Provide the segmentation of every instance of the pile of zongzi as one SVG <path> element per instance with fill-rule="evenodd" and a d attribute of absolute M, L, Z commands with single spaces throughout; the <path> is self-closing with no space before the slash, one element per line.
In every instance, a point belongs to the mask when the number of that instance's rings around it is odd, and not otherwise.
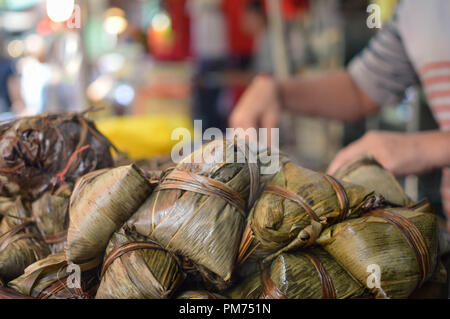
<path fill-rule="evenodd" d="M 414 202 L 407 196 L 396 179 L 369 155 L 363 155 L 344 165 L 332 176 L 296 166 L 285 157 L 278 158 L 277 169 L 269 174 L 263 173 L 270 151 L 266 155 L 251 149 L 248 142 L 235 139 L 217 139 L 204 144 L 176 165 L 167 159 L 147 162 L 141 167 L 119 156 L 114 165 L 110 150 L 111 145 L 82 114 L 45 115 L 16 120 L 0 126 L 0 298 L 78 299 L 161 299 L 165 298 L 198 299 L 247 298 L 302 299 L 443 297 L 448 275 L 438 259 L 448 246 L 445 236 L 439 233 L 437 220 L 426 201 Z"/>
<path fill-rule="evenodd" d="M 66 241 L 69 224 L 69 201 L 75 180 L 91 171 L 114 166 L 110 150 L 111 144 L 103 135 L 96 130 L 94 123 L 86 118 L 84 113 L 66 113 L 64 114 L 46 114 L 14 120 L 0 124 L 0 275 L 4 285 L 10 285 L 11 280 L 23 275 L 26 268 L 41 261 L 50 254 L 63 252 Z M 25 295 L 11 292 L 10 288 L 3 288 L 1 297 L 12 298 Z"/>

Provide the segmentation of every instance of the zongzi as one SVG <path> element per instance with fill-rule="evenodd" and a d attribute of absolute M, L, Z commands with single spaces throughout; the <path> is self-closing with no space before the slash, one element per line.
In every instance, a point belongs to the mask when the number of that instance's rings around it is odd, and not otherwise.
<path fill-rule="evenodd" d="M 183 282 L 184 278 L 180 263 L 177 257 L 166 251 L 158 244 L 138 235 L 127 234 L 123 229 L 113 234 L 106 250 L 106 254 L 101 273 L 101 282 L 96 295 L 96 299 L 162 299 L 169 298 L 175 291 L 178 286 Z"/>
<path fill-rule="evenodd" d="M 20 196 L 11 207 L 7 211 L 0 224 L 0 276 L 7 282 L 21 275 L 27 266 L 45 257 L 50 253 L 47 246 L 43 241 L 30 216 L 29 211 L 24 207 Z"/>
<path fill-rule="evenodd" d="M 364 186 L 378 194 L 382 195 L 386 201 L 394 205 L 405 207 L 411 204 L 412 200 L 408 197 L 394 176 L 380 165 L 374 157 L 366 153 L 359 156 L 353 160 L 343 165 L 335 172 L 334 177 L 344 181 Z"/>
<path fill-rule="evenodd" d="M 62 114 L 45 114 L 32 117 L 27 117 L 14 120 L 0 126 L 0 173 L 7 176 L 8 180 L 19 185 L 21 194 L 25 198 L 37 199 L 43 192 L 65 182 L 71 183 L 88 172 L 103 168 L 113 166 L 113 161 L 110 152 L 111 143 L 97 130 L 94 123 L 86 118 L 83 113 L 66 113 Z"/>
<path fill-rule="evenodd" d="M 317 242 L 334 257 L 339 264 L 364 285 L 369 281 L 369 274 L 373 294 L 378 298 L 406 298 L 417 288 L 427 281 L 435 267 L 437 260 L 437 248 L 436 219 L 433 214 L 402 208 L 386 208 L 372 211 L 360 218 L 348 220 L 324 230 Z"/>
<path fill-rule="evenodd" d="M 66 251 L 67 260 L 76 263 L 85 263 L 103 253 L 113 232 L 119 229 L 123 224 L 139 207 L 152 191 L 152 187 L 139 168 L 134 165 L 130 165 L 109 169 L 105 169 L 89 173 L 80 178 L 74 188 L 70 201 L 69 215 L 70 221 L 67 238 Z"/>
<path fill-rule="evenodd" d="M 257 195 L 259 187 L 259 167 L 257 161 L 250 160 L 250 152 L 246 148 L 247 144 L 240 145 L 239 140 L 217 139 L 205 144 L 181 161 L 173 170 L 169 171 L 152 194 L 127 223 L 128 229 L 135 230 L 143 236 L 147 236 L 162 245 L 165 249 L 188 258 L 193 262 L 206 268 L 226 281 L 230 279 L 235 264 L 239 243 L 245 224 L 248 209 L 254 201 Z"/>
<path fill-rule="evenodd" d="M 263 193 L 250 212 L 247 225 L 241 244 L 239 258 L 239 265 L 251 255 L 251 259 L 272 258 L 272 254 L 312 245 L 324 227 L 352 217 L 356 217 L 365 209 L 378 203 L 372 191 L 358 185 L 338 181 L 332 177 L 300 167 L 288 162 L 266 187 Z"/>
<path fill-rule="evenodd" d="M 32 215 L 41 234 L 44 240 L 48 245 L 53 254 L 63 251 L 67 237 L 68 219 L 68 212 L 71 189 L 69 185 L 66 184 L 61 187 L 53 194 L 49 191 L 45 192 L 39 199 L 32 203 Z"/>
<path fill-rule="evenodd" d="M 101 260 L 95 260 L 87 264 L 71 265 L 66 261 L 64 253 L 58 253 L 36 262 L 26 268 L 24 274 L 9 283 L 8 286 L 18 292 L 25 295 L 40 299 L 89 299 L 92 295 L 91 291 L 98 283 L 98 270 Z"/>
<path fill-rule="evenodd" d="M 244 280 L 244 282 L 232 289 L 229 293 L 230 297 L 236 299 L 334 299 L 356 298 L 366 294 L 364 287 L 350 276 L 327 252 L 318 247 L 314 247 L 301 251 L 280 254 L 272 261 L 271 265 L 264 265 L 261 270 Z"/>

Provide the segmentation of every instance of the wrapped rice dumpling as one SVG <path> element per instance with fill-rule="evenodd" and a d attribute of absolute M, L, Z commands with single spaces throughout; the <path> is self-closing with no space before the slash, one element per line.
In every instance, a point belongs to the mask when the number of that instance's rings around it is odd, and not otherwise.
<path fill-rule="evenodd" d="M 363 286 L 352 278 L 330 255 L 321 248 L 316 247 L 302 251 L 298 251 L 294 253 L 284 253 L 277 256 L 270 265 L 263 266 L 263 270 L 255 273 L 230 291 L 228 295 L 234 299 L 335 299 L 356 298 L 367 294 Z"/>
<path fill-rule="evenodd" d="M 72 268 L 65 259 L 64 253 L 50 255 L 46 258 L 34 263 L 26 268 L 24 274 L 9 283 L 8 286 L 18 292 L 24 295 L 40 299 L 87 299 L 92 297 L 92 291 L 98 283 L 98 270 L 101 260 L 95 260 L 87 264 L 76 265 Z M 77 277 L 76 270 L 80 269 L 79 277 Z"/>
<path fill-rule="evenodd" d="M 66 251 L 67 260 L 76 263 L 84 263 L 103 254 L 110 238 L 114 231 L 118 230 L 123 224 L 139 207 L 152 191 L 152 187 L 139 168 L 133 165 L 95 171 L 87 174 L 78 180 L 71 197 L 69 211 L 70 221 L 67 238 Z"/>
<path fill-rule="evenodd" d="M 66 113 L 64 114 L 47 114 L 31 117 L 22 118 L 8 122 L 0 127 L 0 173 L 7 176 L 10 181 L 19 184 L 21 193 L 24 198 L 38 199 L 39 195 L 49 189 L 53 189 L 57 184 L 67 182 L 72 183 L 79 177 L 91 171 L 113 166 L 113 161 L 110 152 L 111 143 L 97 130 L 94 123 L 86 118 L 83 113 Z"/>
<path fill-rule="evenodd" d="M 184 292 L 177 297 L 177 299 L 226 299 L 225 297 L 215 293 L 210 292 L 205 290 L 200 290 L 202 291 L 188 291 Z"/>
<path fill-rule="evenodd" d="M 169 298 L 182 283 L 184 279 L 184 274 L 181 270 L 181 266 L 178 258 L 166 251 L 159 245 L 141 236 L 128 234 L 123 229 L 113 235 L 108 245 L 101 274 L 101 282 L 96 295 L 96 299 L 162 299 Z"/>
<path fill-rule="evenodd" d="M 327 229 L 323 232 L 317 242 L 335 258 L 337 262 L 362 284 L 366 285 L 370 272 L 373 272 L 372 282 L 379 282 L 379 285 L 374 285 L 371 292 L 378 298 L 406 298 L 417 288 L 427 281 L 435 268 L 437 260 L 437 248 L 436 219 L 434 215 L 417 210 L 412 210 L 400 208 L 378 209 L 366 214 L 362 218 L 348 220 Z"/>
<path fill-rule="evenodd" d="M 300 247 L 312 245 L 324 227 L 341 221 L 347 218 L 356 217 L 365 209 L 376 204 L 378 200 L 372 192 L 362 186 L 338 181 L 332 177 L 297 166 L 289 162 L 283 166 L 282 170 L 274 177 L 252 209 L 239 253 L 239 263 L 243 263 L 250 255 L 252 260 L 256 260 L 267 257 L 269 259 L 274 256 L 267 256 L 276 252 L 280 253 Z"/>
<path fill-rule="evenodd" d="M 411 204 L 412 200 L 408 197 L 394 176 L 385 169 L 377 162 L 375 158 L 368 154 L 362 154 L 353 160 L 343 165 L 335 172 L 334 177 L 346 182 L 350 182 L 356 184 L 364 186 L 378 194 L 382 195 L 386 201 L 394 205 L 406 207 Z"/>
<path fill-rule="evenodd" d="M 246 148 L 247 144 L 240 146 L 237 140 L 218 139 L 205 144 L 182 161 L 163 178 L 161 182 L 152 194 L 127 223 L 128 228 L 154 240 L 170 251 L 188 258 L 194 263 L 204 267 L 225 281 L 229 280 L 235 264 L 240 239 L 245 225 L 248 209 L 254 201 L 257 195 L 259 187 L 259 167 L 256 161 L 248 161 L 249 153 Z"/>
<path fill-rule="evenodd" d="M 70 200 L 71 186 L 66 184 L 61 187 L 53 194 L 49 191 L 45 192 L 41 197 L 32 204 L 32 215 L 41 234 L 44 240 L 48 245 L 52 254 L 53 254 L 63 251 L 67 237 L 69 198 Z"/>
<path fill-rule="evenodd" d="M 30 215 L 24 206 L 20 196 L 11 207 L 7 211 L 0 224 L 0 277 L 7 282 L 21 275 L 27 266 L 45 257 L 50 253 L 47 247 L 43 241 L 38 231 L 30 218 Z"/>

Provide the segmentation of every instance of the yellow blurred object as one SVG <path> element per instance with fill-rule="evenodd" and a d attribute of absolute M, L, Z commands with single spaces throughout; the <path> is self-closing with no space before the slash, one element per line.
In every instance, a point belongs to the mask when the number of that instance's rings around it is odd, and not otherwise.
<path fill-rule="evenodd" d="M 193 137 L 193 131 L 191 119 L 187 116 L 167 115 L 146 115 L 144 116 L 128 116 L 107 118 L 96 121 L 96 125 L 99 131 L 103 134 L 121 151 L 126 153 L 132 160 L 146 159 L 157 156 L 170 154 L 173 146 L 180 141 L 175 140 L 171 140 L 172 131 L 176 128 L 185 128 L 190 130 Z"/>
<path fill-rule="evenodd" d="M 393 16 L 398 3 L 398 0 L 372 0 L 371 2 L 380 6 L 381 10 L 381 20 L 383 24 L 392 19 Z"/>

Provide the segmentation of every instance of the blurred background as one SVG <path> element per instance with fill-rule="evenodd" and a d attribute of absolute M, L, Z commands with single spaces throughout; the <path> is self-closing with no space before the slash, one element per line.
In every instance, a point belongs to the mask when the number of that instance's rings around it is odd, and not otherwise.
<path fill-rule="evenodd" d="M 228 116 L 253 76 L 260 73 L 271 74 L 279 78 L 343 67 L 362 49 L 377 30 L 366 27 L 367 6 L 372 3 L 380 4 L 383 20 L 391 19 L 397 0 L 261 0 L 64 0 L 0 0 L 0 121 L 19 115 L 32 115 L 44 112 L 79 111 L 99 107 L 101 111 L 92 113 L 100 130 L 133 159 L 149 158 L 168 154 L 176 141 L 171 141 L 171 131 L 178 126 L 192 129 L 194 119 L 203 119 L 203 128 L 213 127 L 226 128 Z M 387 129 L 401 131 L 414 131 L 436 127 L 419 88 L 411 88 L 402 104 L 384 110 L 375 117 L 357 123 L 347 124 L 298 116 L 284 118 L 281 127 L 281 148 L 290 154 L 297 163 L 313 169 L 324 169 L 339 149 L 360 137 L 369 129 Z M 426 196 L 434 203 L 439 203 L 439 172 L 419 178 L 410 175 L 403 180 L 408 193 L 414 199 Z"/>

